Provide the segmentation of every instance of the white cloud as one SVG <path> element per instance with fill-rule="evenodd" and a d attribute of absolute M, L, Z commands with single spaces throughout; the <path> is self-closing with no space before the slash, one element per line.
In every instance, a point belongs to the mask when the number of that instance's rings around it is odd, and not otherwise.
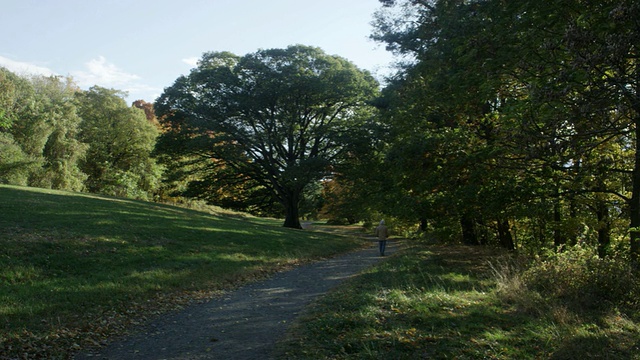
<path fill-rule="evenodd" d="M 109 62 L 103 55 L 91 60 L 84 64 L 85 70 L 72 71 L 71 74 L 74 81 L 82 88 L 88 88 L 95 85 L 124 91 L 128 94 L 127 99 L 132 100 L 142 99 L 148 101 L 152 101 L 159 96 L 162 90 L 161 88 L 154 87 L 143 83 L 141 77 L 135 74 L 128 73 L 119 68 L 114 64 Z"/>
<path fill-rule="evenodd" d="M 150 102 L 152 102 L 161 95 L 163 89 L 161 88 L 146 85 L 137 83 L 126 87 L 124 90 L 129 94 L 128 99 L 131 100 L 137 100 L 141 99 Z"/>
<path fill-rule="evenodd" d="M 6 68 L 10 71 L 15 73 L 19 75 L 37 75 L 52 76 L 57 74 L 51 70 L 45 67 L 26 62 L 22 62 L 13 60 L 0 56 L 0 65 Z"/>
<path fill-rule="evenodd" d="M 197 57 L 190 57 L 188 58 L 181 59 L 183 60 L 181 61 L 193 67 L 196 67 L 199 60 L 199 58 Z"/>
<path fill-rule="evenodd" d="M 115 65 L 107 61 L 105 57 L 100 56 L 96 59 L 93 59 L 86 63 L 85 64 L 86 70 L 74 71 L 71 74 L 75 81 L 82 87 L 89 87 L 95 85 L 106 87 L 120 87 L 132 83 L 141 79 L 138 75 L 127 73 L 120 69 Z"/>
<path fill-rule="evenodd" d="M 95 85 L 124 91 L 129 94 L 128 99 L 143 99 L 147 101 L 152 101 L 160 95 L 162 88 L 154 87 L 143 83 L 140 76 L 123 71 L 114 64 L 108 62 L 105 57 L 101 56 L 91 60 L 84 64 L 84 70 L 71 71 L 72 80 L 79 86 L 85 89 Z M 22 76 L 29 75 L 33 75 L 54 76 L 58 74 L 48 68 L 26 62 L 17 61 L 4 57 L 0 56 L 0 66 L 6 68 L 10 71 Z"/>

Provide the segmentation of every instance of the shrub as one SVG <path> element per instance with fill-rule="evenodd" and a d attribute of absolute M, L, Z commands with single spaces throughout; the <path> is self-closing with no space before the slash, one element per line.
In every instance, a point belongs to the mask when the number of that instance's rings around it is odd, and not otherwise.
<path fill-rule="evenodd" d="M 523 275 L 529 264 L 528 260 L 524 258 L 510 257 L 505 256 L 489 263 L 494 278 L 496 282 L 496 295 L 504 302 L 508 304 L 515 304 L 520 311 L 534 316 L 538 316 L 548 312 L 549 308 L 539 293 L 529 290 L 525 281 Z"/>
<path fill-rule="evenodd" d="M 578 245 L 560 252 L 551 254 L 542 259 L 537 260 L 521 275 L 527 288 L 537 292 L 545 298 L 550 300 L 557 299 L 574 310 L 593 310 L 617 307 L 634 311 L 638 310 L 640 290 L 639 282 L 640 278 L 631 265 L 631 263 L 625 256 L 618 254 L 603 258 L 598 258 L 596 250 Z"/>

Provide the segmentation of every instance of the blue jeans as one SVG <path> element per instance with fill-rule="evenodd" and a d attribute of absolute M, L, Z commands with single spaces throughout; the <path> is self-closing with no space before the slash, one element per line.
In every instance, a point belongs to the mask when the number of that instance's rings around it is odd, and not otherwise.
<path fill-rule="evenodd" d="M 379 247 L 380 255 L 384 256 L 385 248 L 386 250 L 386 244 L 387 240 L 379 240 Z"/>

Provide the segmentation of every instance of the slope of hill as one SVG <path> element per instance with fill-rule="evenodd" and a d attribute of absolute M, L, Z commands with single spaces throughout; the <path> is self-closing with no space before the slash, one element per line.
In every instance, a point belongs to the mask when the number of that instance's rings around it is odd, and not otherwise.
<path fill-rule="evenodd" d="M 220 291 L 300 262 L 349 250 L 362 244 L 355 239 L 283 228 L 277 221 L 230 214 L 201 212 L 167 205 L 85 194 L 0 185 L 0 320 L 0 354 L 10 357 L 25 351 L 33 355 L 51 356 L 59 351 L 102 341 L 106 336 L 123 331 L 131 324 L 198 299 L 208 298 Z"/>

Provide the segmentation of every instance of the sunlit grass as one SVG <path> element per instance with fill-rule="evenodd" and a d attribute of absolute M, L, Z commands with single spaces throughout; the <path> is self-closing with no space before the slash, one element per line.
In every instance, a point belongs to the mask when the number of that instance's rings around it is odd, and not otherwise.
<path fill-rule="evenodd" d="M 0 271 L 0 354 L 10 356 L 23 351 L 36 357 L 51 358 L 82 346 L 95 344 L 110 334 L 124 331 L 130 324 L 199 299 L 203 299 L 243 282 L 256 279 L 291 265 L 355 248 L 363 244 L 353 238 L 283 228 L 280 221 L 232 214 L 199 211 L 159 204 L 90 195 L 0 185 Z"/>
<path fill-rule="evenodd" d="M 389 258 L 382 264 L 363 273 L 315 304 L 291 329 L 287 339 L 279 345 L 279 357 L 285 359 L 542 359 L 548 358 L 563 359 L 597 358 L 620 359 L 640 359 L 640 325 L 626 316 L 607 316 L 604 321 L 596 323 L 573 314 L 558 314 L 564 310 L 526 312 L 497 295 L 497 285 L 489 270 L 488 261 L 495 260 L 499 253 L 482 247 L 434 246 L 414 244 L 401 253 Z"/>

